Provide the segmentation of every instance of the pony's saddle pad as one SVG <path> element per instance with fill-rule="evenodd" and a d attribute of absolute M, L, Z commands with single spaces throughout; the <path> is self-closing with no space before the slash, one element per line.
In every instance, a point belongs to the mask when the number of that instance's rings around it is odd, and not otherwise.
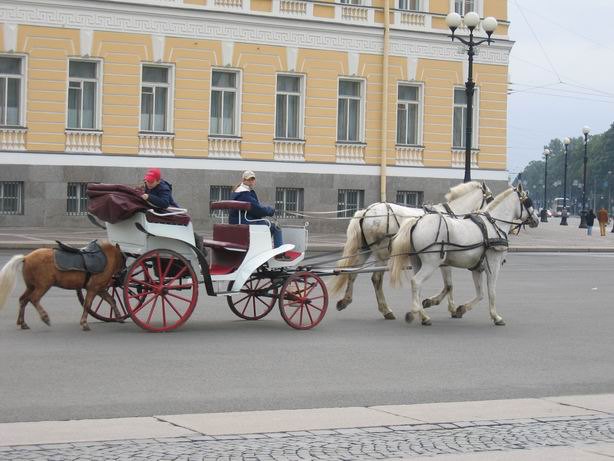
<path fill-rule="evenodd" d="M 91 273 L 98 273 L 103 272 L 107 264 L 107 260 L 106 256 L 95 239 L 86 246 L 82 248 L 76 248 L 69 246 L 57 241 L 59 248 L 54 249 L 54 260 L 56 268 L 61 271 L 81 271 Z"/>

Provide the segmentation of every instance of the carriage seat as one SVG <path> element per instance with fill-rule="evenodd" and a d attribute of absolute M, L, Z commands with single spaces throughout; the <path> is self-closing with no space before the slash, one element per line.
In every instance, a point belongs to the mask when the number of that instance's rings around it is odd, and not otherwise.
<path fill-rule="evenodd" d="M 213 239 L 203 239 L 203 245 L 206 247 L 210 247 L 216 249 L 237 251 L 242 252 L 246 252 L 249 247 L 249 225 L 219 224 L 214 224 L 213 231 Z"/>
<path fill-rule="evenodd" d="M 180 214 L 157 214 L 151 213 L 149 209 L 145 214 L 147 222 L 154 223 L 167 224 L 183 226 L 187 226 L 191 221 L 190 216 L 184 213 Z"/>

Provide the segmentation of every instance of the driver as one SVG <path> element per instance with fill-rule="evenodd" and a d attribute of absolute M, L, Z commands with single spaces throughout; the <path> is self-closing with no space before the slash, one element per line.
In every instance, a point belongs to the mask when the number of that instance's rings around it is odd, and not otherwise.
<path fill-rule="evenodd" d="M 246 220 L 245 215 L 241 215 L 238 210 L 230 210 L 228 223 L 233 224 L 268 225 L 273 238 L 273 245 L 275 249 L 283 244 L 282 231 L 277 225 L 261 218 L 275 215 L 275 209 L 270 206 L 260 204 L 256 193 L 254 189 L 256 182 L 256 177 L 253 171 L 247 170 L 242 173 L 242 181 L 234 190 L 231 196 L 232 200 L 247 202 L 251 203 L 251 208 L 247 213 Z M 276 259 L 286 260 L 291 259 L 284 254 L 276 256 Z"/>

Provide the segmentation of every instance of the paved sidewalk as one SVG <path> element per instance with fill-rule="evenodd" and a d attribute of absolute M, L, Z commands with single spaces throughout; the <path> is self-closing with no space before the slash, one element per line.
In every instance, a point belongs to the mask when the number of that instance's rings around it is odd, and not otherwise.
<path fill-rule="evenodd" d="M 552 252 L 579 251 L 614 252 L 614 234 L 609 226 L 605 237 L 600 237 L 598 226 L 593 227 L 593 236 L 587 236 L 586 229 L 578 229 L 579 218 L 568 218 L 569 226 L 560 226 L 560 218 L 550 218 L 548 223 L 542 223 L 535 229 L 526 228 L 521 230 L 519 234 L 510 236 L 510 251 L 548 251 Z M 30 249 L 44 247 L 55 246 L 55 240 L 60 240 L 66 243 L 76 245 L 83 245 L 95 238 L 106 238 L 106 231 L 93 227 L 89 228 L 36 228 L 0 227 L 0 249 Z M 345 233 L 341 232 L 336 234 L 316 233 L 309 233 L 309 249 L 313 251 L 328 251 L 341 250 L 345 241 Z M 210 229 L 197 229 L 197 231 L 210 238 Z"/>
<path fill-rule="evenodd" d="M 33 422 L 0 424 L 0 458 L 6 460 L 55 459 L 120 460 L 275 460 L 279 461 L 409 459 L 425 457 L 438 460 L 456 459 L 467 460 L 606 460 L 614 457 L 614 394 L 489 401 L 365 407 L 155 416 L 150 418 L 125 418 L 101 420 Z"/>

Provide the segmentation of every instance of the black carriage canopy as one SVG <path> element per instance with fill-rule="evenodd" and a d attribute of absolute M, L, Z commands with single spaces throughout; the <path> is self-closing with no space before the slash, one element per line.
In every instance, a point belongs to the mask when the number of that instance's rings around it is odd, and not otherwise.
<path fill-rule="evenodd" d="M 138 212 L 145 212 L 153 207 L 150 204 L 141 198 L 142 191 L 136 188 L 119 184 L 107 184 L 91 183 L 87 185 L 88 206 L 87 211 L 100 220 L 114 224 L 121 221 L 129 218 Z M 186 225 L 190 222 L 190 217 L 186 214 L 163 216 L 147 213 L 146 216 L 148 221 L 160 223 Z"/>

